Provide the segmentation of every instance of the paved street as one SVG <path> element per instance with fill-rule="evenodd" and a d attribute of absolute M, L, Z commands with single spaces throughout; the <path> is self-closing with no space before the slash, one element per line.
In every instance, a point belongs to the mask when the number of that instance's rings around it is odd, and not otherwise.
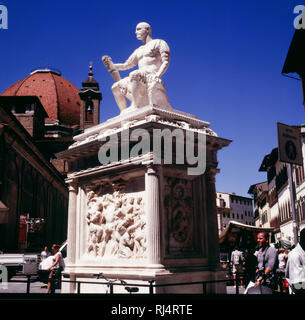
<path fill-rule="evenodd" d="M 8 284 L 7 288 L 4 288 L 4 287 L 0 285 L 0 294 L 6 293 L 10 294 L 11 293 L 19 294 L 22 293 L 26 294 L 27 290 L 27 278 L 22 276 L 16 276 L 11 279 L 12 280 L 25 281 L 23 282 L 8 282 Z M 41 294 L 46 293 L 47 289 L 45 284 L 41 282 L 37 281 L 38 282 L 32 282 L 30 285 L 30 293 L 37 293 Z M 60 290 L 56 290 L 56 293 L 60 293 Z M 42 286 L 45 286 L 45 287 L 42 288 Z"/>
<path fill-rule="evenodd" d="M 236 287 L 234 286 L 227 286 L 227 294 L 236 294 Z M 245 290 L 246 289 L 242 286 L 240 286 L 239 289 L 239 294 L 243 294 Z"/>

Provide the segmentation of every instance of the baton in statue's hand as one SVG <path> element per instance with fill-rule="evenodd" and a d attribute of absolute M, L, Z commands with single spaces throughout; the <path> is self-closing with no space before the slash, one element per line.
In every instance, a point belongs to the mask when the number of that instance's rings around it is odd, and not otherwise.
<path fill-rule="evenodd" d="M 103 62 L 108 71 L 111 75 L 113 78 L 115 82 L 117 82 L 122 79 L 121 78 L 119 73 L 116 69 L 112 61 L 111 57 L 107 56 L 103 56 L 102 58 L 102 62 Z"/>

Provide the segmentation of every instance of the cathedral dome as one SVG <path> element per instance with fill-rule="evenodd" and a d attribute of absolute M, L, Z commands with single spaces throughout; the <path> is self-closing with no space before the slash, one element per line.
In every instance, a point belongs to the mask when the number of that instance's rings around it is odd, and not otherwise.
<path fill-rule="evenodd" d="M 29 76 L 17 82 L 11 86 L 0 95 L 5 96 L 38 96 L 48 115 L 46 122 L 59 122 L 66 125 L 77 125 L 80 121 L 80 105 L 81 101 L 79 95 L 79 89 L 69 81 L 62 77 L 61 73 L 57 71 L 48 69 L 36 69 L 35 71 L 31 72 Z"/>

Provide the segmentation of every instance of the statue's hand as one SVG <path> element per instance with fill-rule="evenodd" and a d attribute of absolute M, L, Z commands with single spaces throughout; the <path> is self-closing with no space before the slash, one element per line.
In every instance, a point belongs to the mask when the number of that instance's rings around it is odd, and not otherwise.
<path fill-rule="evenodd" d="M 101 58 L 103 59 L 101 59 L 108 71 L 111 72 L 113 70 L 115 70 L 115 67 L 110 56 L 106 56 L 106 55 Z"/>

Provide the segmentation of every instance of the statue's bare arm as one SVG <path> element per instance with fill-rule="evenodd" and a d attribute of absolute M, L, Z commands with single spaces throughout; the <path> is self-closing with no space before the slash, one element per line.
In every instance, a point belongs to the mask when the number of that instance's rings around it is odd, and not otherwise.
<path fill-rule="evenodd" d="M 161 79 L 164 74 L 167 70 L 169 66 L 170 58 L 170 50 L 166 42 L 162 40 L 160 40 L 159 45 L 159 49 L 162 63 L 159 69 L 156 73 L 155 75 L 156 77 Z"/>
<path fill-rule="evenodd" d="M 136 52 L 136 51 L 125 61 L 127 62 L 123 63 L 114 64 L 114 66 L 116 69 L 117 70 L 122 70 L 122 71 L 130 69 L 136 66 L 138 63 Z"/>
<path fill-rule="evenodd" d="M 164 74 L 168 68 L 169 67 L 170 55 L 170 50 L 167 44 L 164 40 L 158 40 L 160 41 L 158 45 L 159 53 L 160 51 L 161 61 L 162 63 L 159 69 L 153 76 L 153 78 L 161 79 Z"/>
<path fill-rule="evenodd" d="M 168 68 L 169 66 L 169 52 L 162 52 L 161 55 L 162 64 L 161 64 L 160 68 L 156 74 L 157 77 L 161 78 Z"/>

